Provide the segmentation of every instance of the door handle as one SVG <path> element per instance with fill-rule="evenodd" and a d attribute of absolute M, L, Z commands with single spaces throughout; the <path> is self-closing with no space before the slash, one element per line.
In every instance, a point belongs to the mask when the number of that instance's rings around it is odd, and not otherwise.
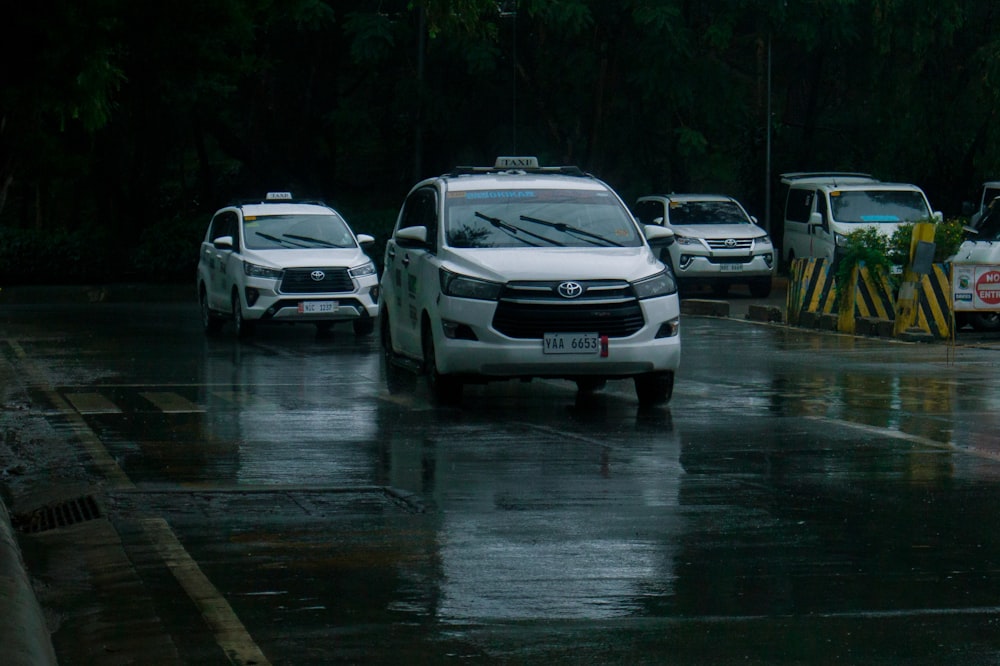
<path fill-rule="evenodd" d="M 404 255 L 404 257 L 402 260 L 402 264 L 407 268 L 411 261 L 409 255 Z"/>

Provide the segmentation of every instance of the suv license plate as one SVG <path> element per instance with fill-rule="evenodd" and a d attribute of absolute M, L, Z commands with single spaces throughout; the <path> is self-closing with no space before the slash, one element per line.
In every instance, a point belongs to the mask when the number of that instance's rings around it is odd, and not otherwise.
<path fill-rule="evenodd" d="M 741 272 L 743 268 L 743 265 L 738 263 L 722 263 L 720 267 L 721 272 Z"/>
<path fill-rule="evenodd" d="M 545 333 L 543 337 L 543 352 L 547 354 L 588 354 L 597 355 L 600 351 L 600 337 L 598 333 Z"/>
<path fill-rule="evenodd" d="M 328 314 L 337 312 L 340 304 L 336 301 L 305 301 L 298 304 L 298 313 L 305 314 L 324 313 Z"/>

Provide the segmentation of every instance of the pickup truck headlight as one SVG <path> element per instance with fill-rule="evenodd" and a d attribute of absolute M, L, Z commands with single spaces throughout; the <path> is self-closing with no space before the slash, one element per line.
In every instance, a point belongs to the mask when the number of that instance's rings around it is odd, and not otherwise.
<path fill-rule="evenodd" d="M 376 272 L 376 268 L 373 262 L 369 261 L 362 265 L 349 269 L 348 273 L 353 278 L 357 278 L 375 274 Z"/>
<path fill-rule="evenodd" d="M 439 275 L 442 293 L 449 296 L 481 300 L 498 300 L 502 285 L 497 283 L 465 276 L 441 268 Z"/>
<path fill-rule="evenodd" d="M 275 279 L 282 279 L 283 270 L 275 269 L 255 264 L 248 262 L 244 262 L 243 265 L 245 275 L 252 277 Z"/>
<path fill-rule="evenodd" d="M 663 271 L 652 276 L 632 283 L 633 290 L 639 300 L 667 295 L 677 293 L 677 286 L 676 281 L 672 274 L 667 271 Z"/>

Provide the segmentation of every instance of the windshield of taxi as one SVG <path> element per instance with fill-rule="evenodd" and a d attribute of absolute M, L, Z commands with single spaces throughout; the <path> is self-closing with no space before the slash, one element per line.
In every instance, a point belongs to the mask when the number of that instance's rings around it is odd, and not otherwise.
<path fill-rule="evenodd" d="M 247 215 L 244 219 L 244 237 L 247 248 L 259 250 L 274 249 L 298 249 L 351 248 L 356 247 L 356 243 L 345 221 L 336 214 L 305 215 L 301 214 L 288 214 L 286 215 Z"/>
<path fill-rule="evenodd" d="M 929 218 L 931 213 L 921 192 L 910 190 L 874 190 L 840 191 L 830 192 L 833 218 L 837 221 L 846 223 L 901 222 L 913 222 Z"/>
<path fill-rule="evenodd" d="M 643 244 L 630 214 L 612 193 L 596 190 L 550 189 L 529 189 L 449 191 L 446 207 L 446 240 L 449 246 L 460 248 L 569 247 L 635 247 Z"/>
<path fill-rule="evenodd" d="M 752 224 L 752 222 L 734 201 L 683 201 L 671 200 L 669 206 L 669 225 L 729 224 Z"/>

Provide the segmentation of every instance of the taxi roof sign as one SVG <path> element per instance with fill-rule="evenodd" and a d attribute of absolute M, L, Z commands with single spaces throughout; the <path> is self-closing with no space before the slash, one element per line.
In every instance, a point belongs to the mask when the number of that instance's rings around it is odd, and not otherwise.
<path fill-rule="evenodd" d="M 533 156 L 498 156 L 495 161 L 494 168 L 499 169 L 538 169 L 539 165 L 537 157 Z"/>
<path fill-rule="evenodd" d="M 283 200 L 288 201 L 293 199 L 291 192 L 268 192 L 266 196 L 266 200 L 270 201 L 279 200 Z"/>

